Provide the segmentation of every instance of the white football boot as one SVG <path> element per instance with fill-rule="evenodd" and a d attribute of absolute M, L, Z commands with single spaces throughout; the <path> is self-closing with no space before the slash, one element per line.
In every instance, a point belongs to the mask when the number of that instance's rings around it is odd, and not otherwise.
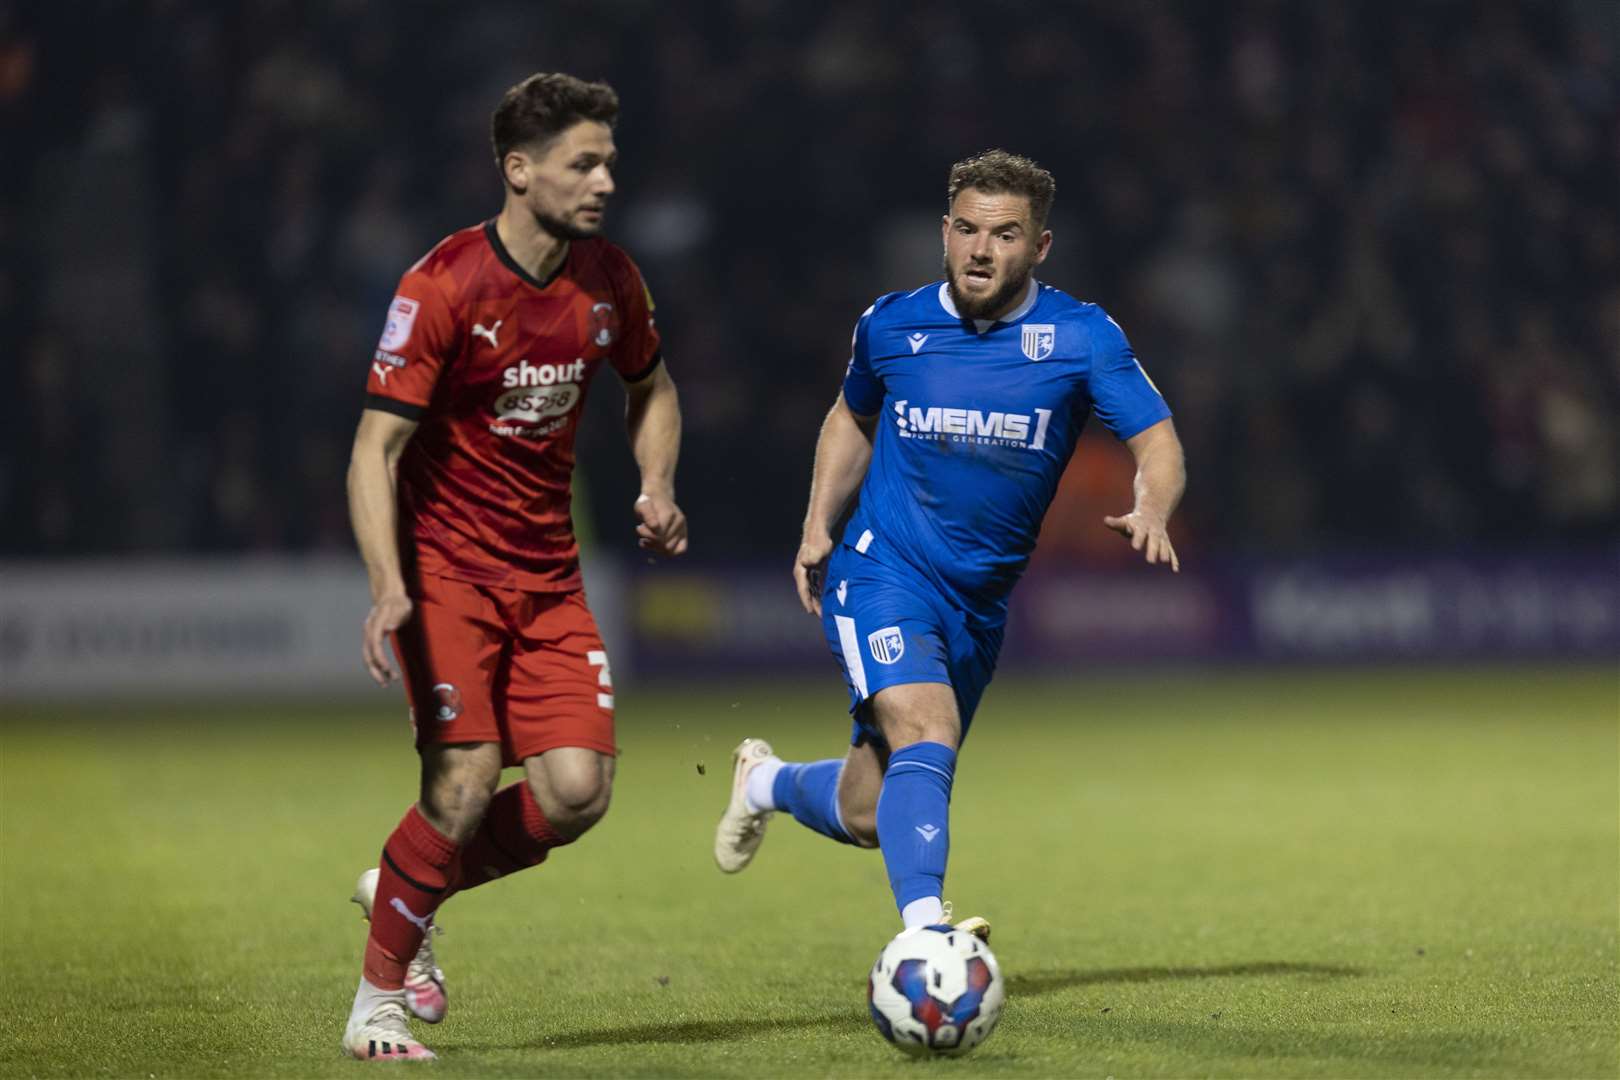
<path fill-rule="evenodd" d="M 387 1000 L 377 1006 L 364 1021 L 352 1020 L 347 1024 L 343 1039 L 344 1049 L 357 1059 L 378 1061 L 433 1060 L 437 1056 L 413 1037 L 407 1026 L 405 1008 L 398 1000 Z"/>
<path fill-rule="evenodd" d="M 942 903 L 942 911 L 941 922 L 950 925 L 955 929 L 969 933 L 977 938 L 986 945 L 990 943 L 991 929 L 990 923 L 984 918 L 979 916 L 968 917 L 958 922 L 952 923 L 953 913 L 953 906 L 949 900 Z"/>
<path fill-rule="evenodd" d="M 442 932 L 435 922 L 430 924 L 415 955 L 408 966 L 404 981 L 406 1004 L 414 1016 L 430 1024 L 440 1022 L 447 1013 L 448 1005 L 444 973 L 436 964 L 432 946 L 432 937 Z M 380 869 L 374 867 L 362 872 L 351 901 L 361 906 L 365 917 L 369 922 L 375 898 Z"/>
<path fill-rule="evenodd" d="M 751 862 L 761 843 L 771 811 L 755 812 L 751 810 L 746 798 L 748 776 L 754 768 L 773 756 L 773 749 L 763 740 L 750 738 L 742 741 L 734 751 L 733 781 L 729 803 L 717 826 L 714 847 L 715 860 L 720 870 L 727 873 L 738 873 Z"/>

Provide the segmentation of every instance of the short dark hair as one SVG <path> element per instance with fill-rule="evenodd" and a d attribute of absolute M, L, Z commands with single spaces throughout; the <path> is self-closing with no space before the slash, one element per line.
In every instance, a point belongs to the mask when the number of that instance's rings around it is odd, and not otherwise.
<path fill-rule="evenodd" d="M 546 143 L 579 121 L 590 120 L 613 126 L 618 118 L 619 102 L 616 92 L 606 82 L 588 82 L 564 73 L 536 73 L 508 89 L 491 116 L 491 140 L 498 167 L 509 152 L 529 145 Z"/>
<path fill-rule="evenodd" d="M 1055 181 L 1051 173 L 1030 159 L 999 149 L 992 149 L 955 163 L 950 170 L 947 194 L 947 212 L 957 196 L 965 189 L 973 188 L 989 194 L 1015 194 L 1027 197 L 1035 227 L 1043 229 L 1055 197 Z"/>

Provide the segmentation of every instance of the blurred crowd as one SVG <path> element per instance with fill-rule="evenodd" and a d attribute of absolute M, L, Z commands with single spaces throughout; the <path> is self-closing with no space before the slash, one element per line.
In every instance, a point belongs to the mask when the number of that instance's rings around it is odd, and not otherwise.
<path fill-rule="evenodd" d="M 1228 552 L 1537 546 L 1610 540 L 1620 517 L 1620 5 L 1602 0 L 1272 0 L 942 4 L 928 0 L 743 0 L 690 6 L 641 0 L 389 4 L 376 0 L 10 4 L 0 0 L 0 353 L 5 384 L 0 537 L 7 555 L 294 551 L 349 547 L 343 478 L 371 351 L 399 274 L 444 234 L 494 214 L 502 197 L 487 140 L 488 115 L 504 87 L 537 69 L 612 81 L 622 97 L 619 185 L 607 231 L 638 260 L 651 287 L 687 420 L 680 489 L 697 550 L 715 558 L 792 554 L 819 420 L 836 395 L 854 319 L 877 294 L 937 279 L 945 178 L 951 161 L 995 145 L 1037 158 L 1058 178 L 1054 254 L 1038 276 L 1113 313 L 1175 411 L 1192 473 L 1180 531 L 1187 546 Z M 604 545 L 628 545 L 633 472 L 616 417 L 620 396 L 605 374 L 579 445 L 587 521 Z M 1088 434 L 1048 529 L 1053 547 L 1093 552 L 1101 515 L 1129 497 L 1129 456 Z"/>

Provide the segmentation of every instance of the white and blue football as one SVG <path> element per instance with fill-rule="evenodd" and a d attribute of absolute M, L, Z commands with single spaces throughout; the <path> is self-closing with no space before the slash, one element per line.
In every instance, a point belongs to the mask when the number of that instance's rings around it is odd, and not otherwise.
<path fill-rule="evenodd" d="M 997 962 L 987 945 L 971 934 L 945 925 L 903 931 L 882 950 L 869 975 L 867 1000 L 874 1024 L 889 1042 L 912 1056 L 953 1055 L 968 1052 L 989 1036 L 999 1020 L 1006 992 Z"/>

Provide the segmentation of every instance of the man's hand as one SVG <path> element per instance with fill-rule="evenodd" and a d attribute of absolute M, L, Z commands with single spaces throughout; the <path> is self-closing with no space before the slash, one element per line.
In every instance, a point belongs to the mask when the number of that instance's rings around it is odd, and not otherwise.
<path fill-rule="evenodd" d="M 684 514 L 671 498 L 643 493 L 639 496 L 633 507 L 640 523 L 636 529 L 639 547 L 662 557 L 674 557 L 683 554 L 687 548 L 687 524 Z"/>
<path fill-rule="evenodd" d="M 820 616 L 822 611 L 820 599 L 826 564 L 832 551 L 833 541 L 824 530 L 806 530 L 796 557 L 793 574 L 801 604 L 808 613 Z"/>
<path fill-rule="evenodd" d="M 1179 573 L 1179 559 L 1168 537 L 1166 523 L 1140 511 L 1134 511 L 1124 516 L 1105 516 L 1103 520 L 1105 525 L 1129 539 L 1134 550 L 1145 551 L 1146 560 L 1150 565 L 1166 561 L 1174 572 Z"/>
<path fill-rule="evenodd" d="M 412 616 L 413 604 L 410 598 L 402 593 L 384 595 L 375 601 L 364 623 L 363 640 L 363 655 L 366 668 L 378 685 L 386 687 L 396 675 L 388 655 L 387 635 L 403 626 Z"/>

